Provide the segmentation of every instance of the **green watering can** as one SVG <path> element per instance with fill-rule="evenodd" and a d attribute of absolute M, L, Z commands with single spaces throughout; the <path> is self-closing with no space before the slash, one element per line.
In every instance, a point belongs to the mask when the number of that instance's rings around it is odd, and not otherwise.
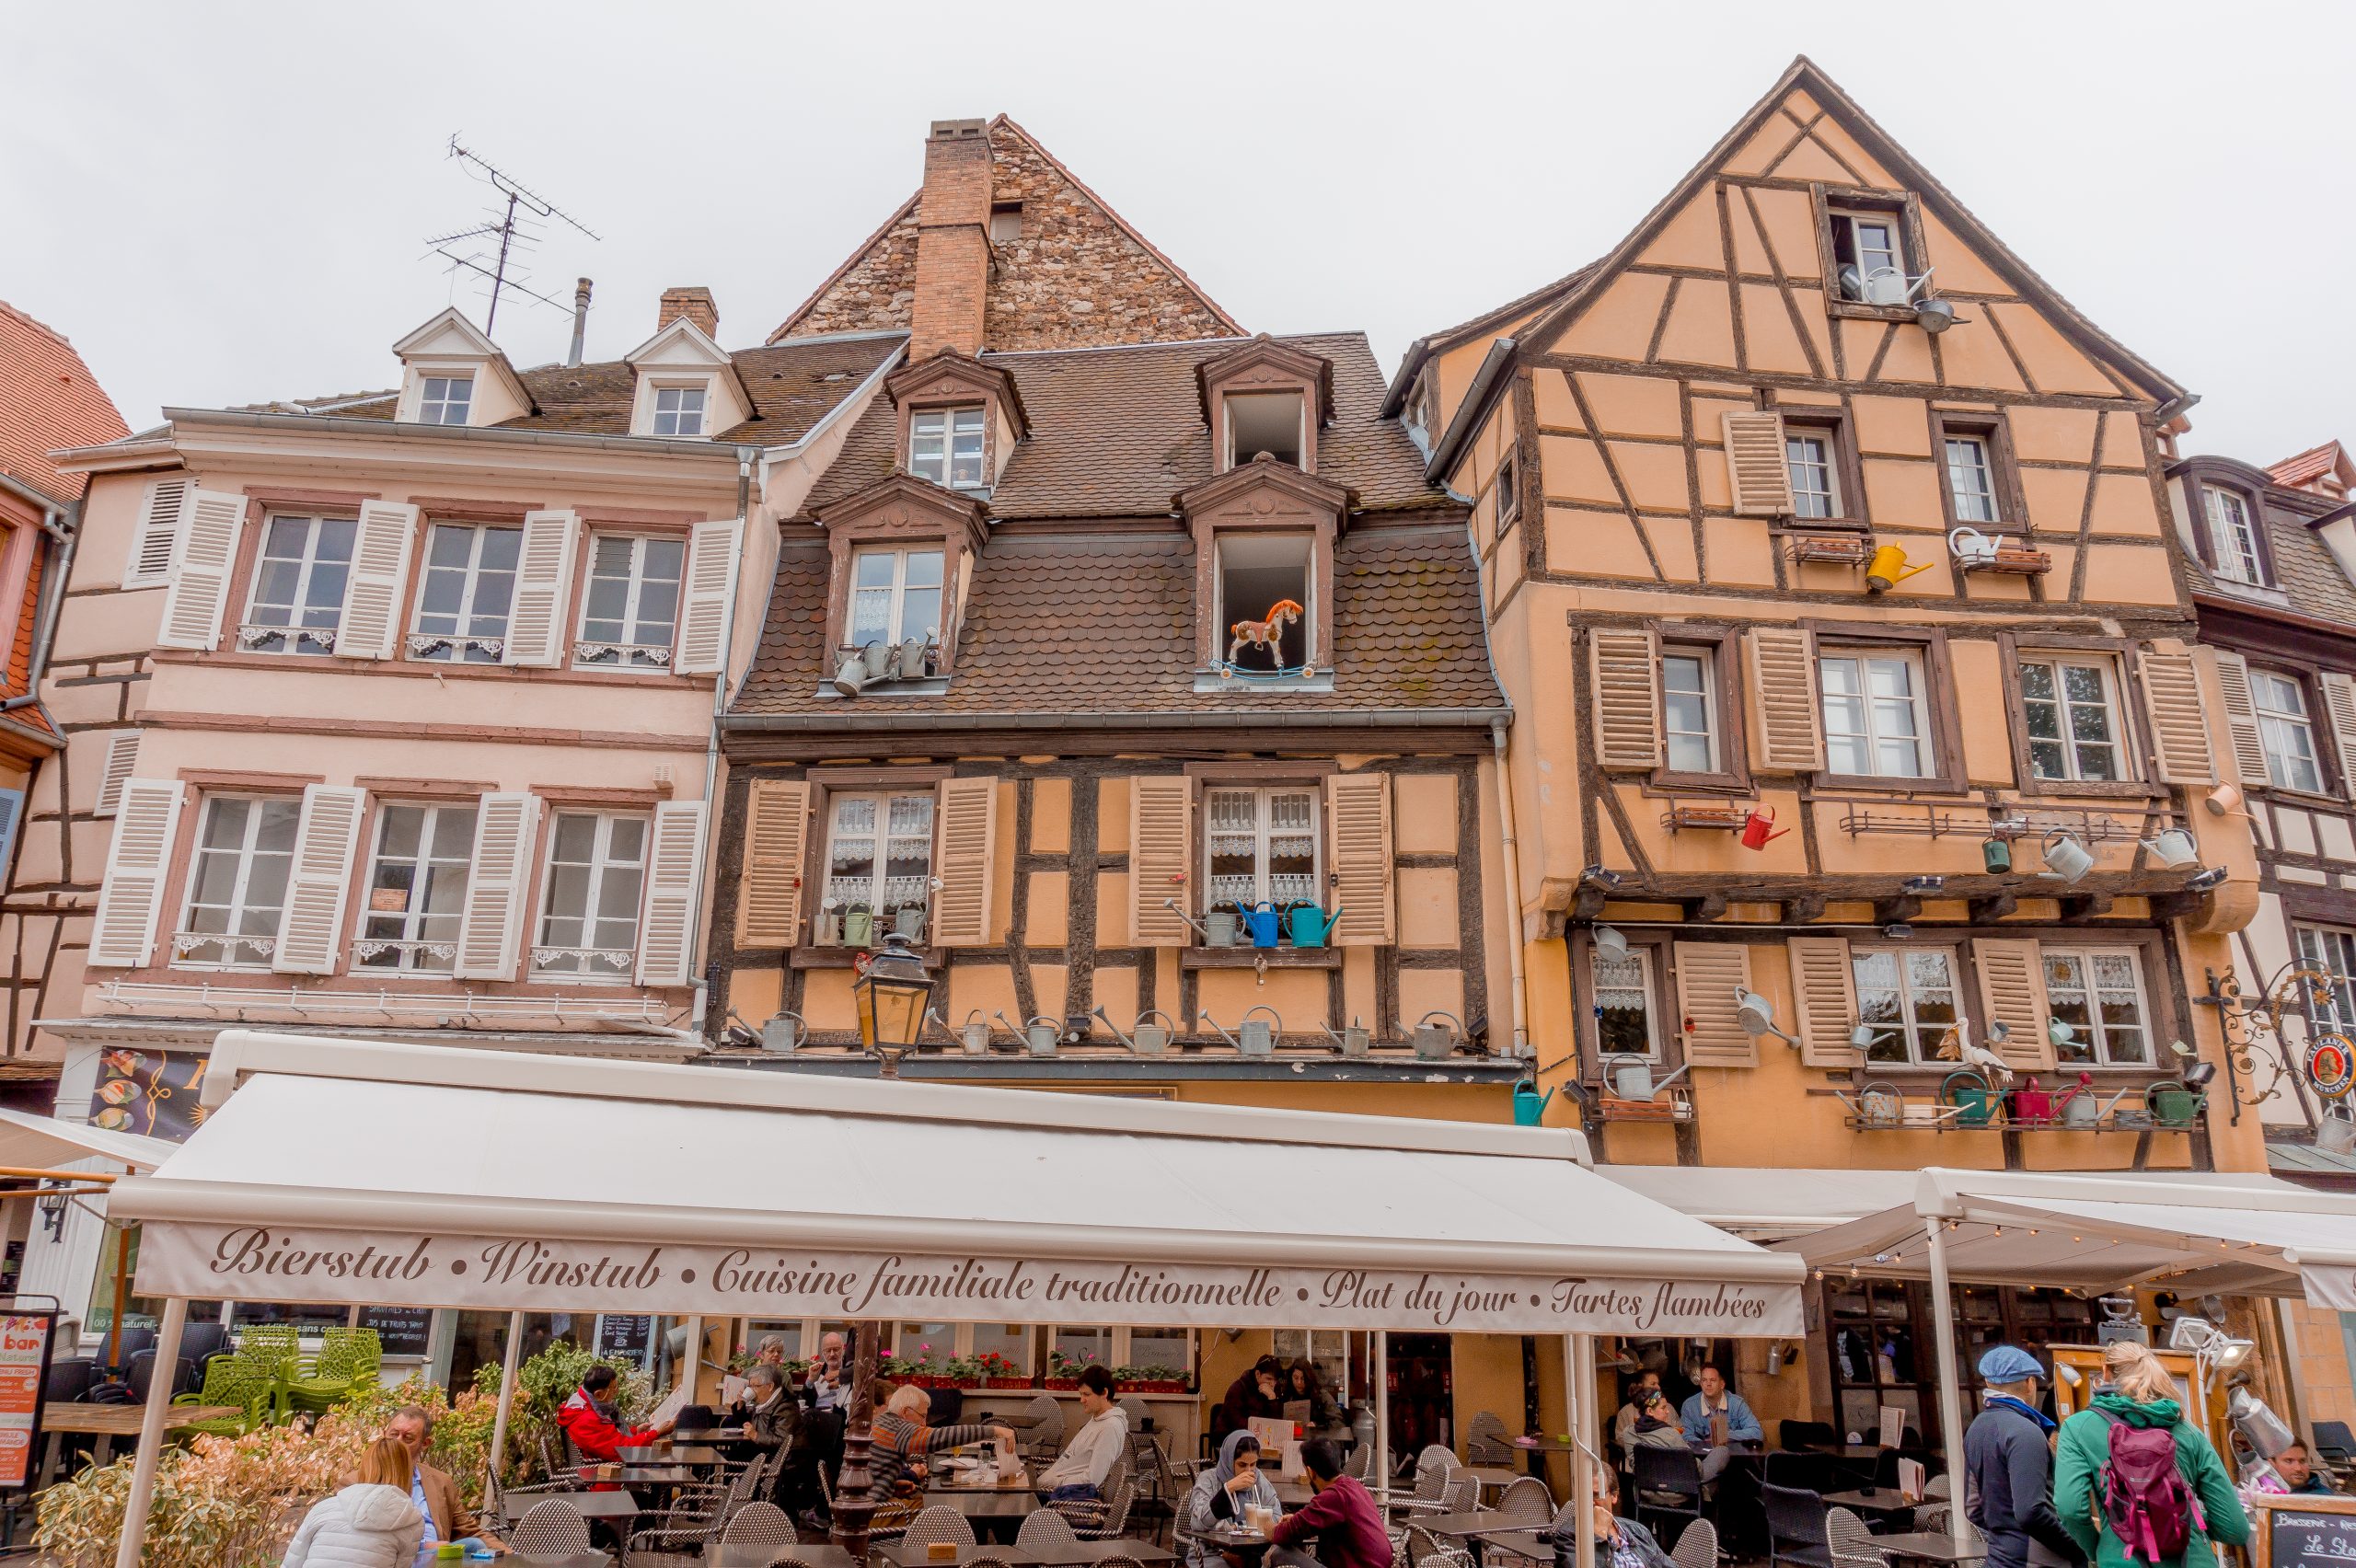
<path fill-rule="evenodd" d="M 1286 917 L 1292 945 L 1297 948 L 1317 949 L 1325 947 L 1343 911 L 1340 906 L 1329 915 L 1315 904 L 1294 905 Z"/>
<path fill-rule="evenodd" d="M 1513 1123 L 1519 1127 L 1539 1125 L 1555 1090 L 1550 1089 L 1542 1097 L 1532 1080 L 1523 1079 L 1514 1085 L 1512 1096 Z"/>
<path fill-rule="evenodd" d="M 1941 1085 L 1940 1101 L 1959 1108 L 1952 1124 L 1961 1127 L 1984 1127 L 1990 1124 L 2000 1101 L 1980 1076 L 1970 1072 L 1958 1071 L 1948 1075 Z"/>

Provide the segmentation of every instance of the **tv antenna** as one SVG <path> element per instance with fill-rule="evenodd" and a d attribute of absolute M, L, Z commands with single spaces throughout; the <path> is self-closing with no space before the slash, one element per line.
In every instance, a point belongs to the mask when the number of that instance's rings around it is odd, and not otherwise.
<path fill-rule="evenodd" d="M 573 307 L 524 285 L 524 257 L 537 248 L 548 220 L 559 221 L 595 242 L 602 237 L 555 204 L 460 143 L 455 133 L 449 140 L 446 156 L 460 162 L 469 174 L 490 185 L 497 195 L 483 222 L 452 233 L 429 237 L 425 242 L 457 269 L 464 269 L 488 279 L 490 304 L 484 328 L 487 337 L 493 329 L 502 293 L 511 291 L 564 312 Z M 477 247 L 466 254 L 452 248 L 472 243 Z M 485 257 L 491 240 L 497 240 L 495 256 Z"/>

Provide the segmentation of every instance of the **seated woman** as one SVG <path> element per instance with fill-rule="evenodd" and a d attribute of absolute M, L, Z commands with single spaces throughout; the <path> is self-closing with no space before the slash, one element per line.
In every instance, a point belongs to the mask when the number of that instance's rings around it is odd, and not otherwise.
<path fill-rule="evenodd" d="M 1284 1397 L 1286 1404 L 1306 1401 L 1311 1407 L 1310 1419 L 1306 1424 L 1311 1434 L 1345 1424 L 1334 1398 L 1326 1392 L 1315 1365 L 1305 1357 L 1295 1361 L 1289 1368 Z"/>
<path fill-rule="evenodd" d="M 1261 1450 L 1258 1441 L 1247 1432 L 1236 1431 L 1225 1437 L 1216 1466 L 1198 1476 L 1185 1504 L 1181 1519 L 1187 1568 L 1219 1568 L 1220 1563 L 1234 1564 L 1242 1561 L 1238 1553 L 1220 1551 L 1193 1532 L 1208 1532 L 1226 1521 L 1246 1521 L 1249 1507 L 1266 1509 L 1272 1518 L 1282 1513 L 1272 1482 L 1259 1469 Z"/>
<path fill-rule="evenodd" d="M 930 1407 L 930 1391 L 908 1383 L 895 1389 L 871 1424 L 872 1441 L 869 1455 L 872 1496 L 885 1500 L 877 1520 L 883 1521 L 886 1512 L 912 1514 L 921 1504 L 922 1483 L 926 1474 L 924 1456 L 948 1448 L 996 1439 L 1011 1440 L 1011 1429 L 1001 1425 L 972 1424 L 936 1427 L 926 1424 Z"/>
<path fill-rule="evenodd" d="M 1595 1468 L 1596 1494 L 1592 1516 L 1596 1544 L 1594 1558 L 1597 1568 L 1672 1568 L 1671 1560 L 1646 1528 L 1633 1519 L 1617 1516 L 1618 1479 L 1607 1466 Z M 1552 1534 L 1556 1568 L 1573 1568 L 1576 1561 L 1576 1518 L 1571 1516 L 1556 1526 Z"/>
<path fill-rule="evenodd" d="M 1630 1469 L 1634 1467 L 1633 1450 L 1640 1447 L 1687 1449 L 1689 1446 L 1684 1431 L 1665 1394 L 1657 1386 L 1638 1390 L 1633 1400 L 1636 1413 L 1626 1438 Z"/>

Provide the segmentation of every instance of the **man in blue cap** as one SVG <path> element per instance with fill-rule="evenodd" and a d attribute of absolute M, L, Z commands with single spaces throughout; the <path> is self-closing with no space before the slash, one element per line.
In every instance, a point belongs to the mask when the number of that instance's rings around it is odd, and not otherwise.
<path fill-rule="evenodd" d="M 2053 1461 L 2050 1437 L 2056 1424 L 2035 1403 L 2043 1367 L 2030 1353 L 2007 1343 L 1987 1350 L 1978 1364 L 1983 1385 L 1983 1408 L 1967 1433 L 1964 1448 L 1968 1516 L 1986 1541 L 1988 1568 L 2028 1568 L 2033 1543 L 2043 1546 L 2065 1563 L 2082 1563 L 2085 1557 L 2061 1521 L 2052 1503 Z"/>

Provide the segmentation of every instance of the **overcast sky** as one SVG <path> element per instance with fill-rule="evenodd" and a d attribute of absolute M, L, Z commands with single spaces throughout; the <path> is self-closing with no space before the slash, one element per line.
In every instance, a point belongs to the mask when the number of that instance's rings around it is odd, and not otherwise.
<path fill-rule="evenodd" d="M 600 240 L 551 224 L 529 265 L 533 285 L 568 301 L 577 274 L 596 279 L 589 355 L 616 358 L 648 335 L 664 286 L 711 286 L 726 346 L 756 344 L 916 186 L 930 120 L 1011 113 L 1253 330 L 1367 329 L 1387 370 L 1414 336 L 1476 314 L 1607 250 L 1803 50 L 2089 317 L 2203 398 L 2189 445 L 2266 462 L 2356 429 L 2356 314 L 2344 306 L 2356 246 L 2350 195 L 2356 6 L 1900 6 L 1362 4 L 662 6 L 36 4 L 0 0 L 10 87 L 0 98 L 0 296 L 70 335 L 135 429 L 167 404 L 214 405 L 388 386 L 392 342 L 447 303 L 483 308 L 422 241 L 481 219 L 491 192 L 444 155 L 454 133 L 579 217 Z M 568 315 L 510 298 L 496 334 L 520 365 L 562 356 Z"/>

